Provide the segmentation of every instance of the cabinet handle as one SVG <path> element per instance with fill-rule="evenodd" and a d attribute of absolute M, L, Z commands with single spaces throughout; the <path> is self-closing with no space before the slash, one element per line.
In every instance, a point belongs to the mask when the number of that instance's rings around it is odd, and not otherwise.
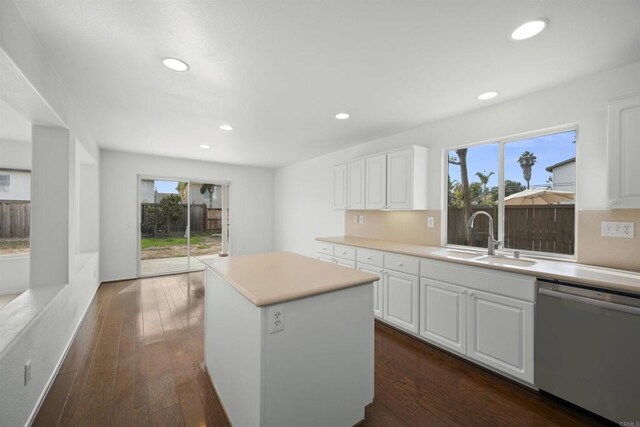
<path fill-rule="evenodd" d="M 468 290 L 464 289 L 460 291 L 461 294 L 465 294 L 468 292 L 466 291 Z"/>
<path fill-rule="evenodd" d="M 468 295 L 470 296 L 474 296 L 474 292 L 473 291 L 469 291 Z"/>
<path fill-rule="evenodd" d="M 402 267 L 403 265 L 403 263 L 398 263 L 398 267 Z"/>
<path fill-rule="evenodd" d="M 371 259 L 370 255 L 368 258 L 367 256 L 367 260 L 371 260 Z"/>

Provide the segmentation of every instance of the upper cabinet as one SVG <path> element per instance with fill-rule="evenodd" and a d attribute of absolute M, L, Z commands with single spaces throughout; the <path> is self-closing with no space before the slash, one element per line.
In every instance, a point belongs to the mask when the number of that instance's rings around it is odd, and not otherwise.
<path fill-rule="evenodd" d="M 347 209 L 365 209 L 365 159 L 361 160 L 355 161 L 347 163 L 348 176 L 347 180 L 348 184 L 348 196 Z"/>
<path fill-rule="evenodd" d="M 427 178 L 426 174 L 427 166 L 427 149 L 423 147 L 414 146 L 406 149 L 390 152 L 387 155 L 387 209 L 427 209 Z"/>
<path fill-rule="evenodd" d="M 386 207 L 387 193 L 386 189 L 387 187 L 387 154 L 380 154 L 366 159 L 366 209 L 383 209 Z"/>
<path fill-rule="evenodd" d="M 381 209 L 416 210 L 427 209 L 427 149 L 418 145 L 377 155 L 336 166 L 334 170 L 334 209 Z M 346 182 L 341 181 L 346 170 Z"/>
<path fill-rule="evenodd" d="M 347 164 L 342 164 L 333 167 L 333 209 L 347 209 Z"/>
<path fill-rule="evenodd" d="M 640 208 L 640 170 L 637 166 L 637 161 L 640 157 L 640 93 L 635 95 L 619 98 L 610 102 L 608 109 L 608 153 L 609 163 L 608 167 L 609 173 L 609 207 L 614 209 L 621 208 Z"/>

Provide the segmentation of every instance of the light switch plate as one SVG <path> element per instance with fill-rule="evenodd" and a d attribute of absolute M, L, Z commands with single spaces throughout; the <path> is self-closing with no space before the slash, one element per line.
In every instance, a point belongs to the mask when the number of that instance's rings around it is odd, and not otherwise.
<path fill-rule="evenodd" d="M 601 224 L 601 235 L 608 237 L 631 238 L 635 238 L 635 226 L 634 222 L 624 222 L 602 221 Z"/>
<path fill-rule="evenodd" d="M 358 218 L 358 222 L 361 224 L 365 223 L 364 222 L 364 216 L 362 215 L 361 214 Z"/>

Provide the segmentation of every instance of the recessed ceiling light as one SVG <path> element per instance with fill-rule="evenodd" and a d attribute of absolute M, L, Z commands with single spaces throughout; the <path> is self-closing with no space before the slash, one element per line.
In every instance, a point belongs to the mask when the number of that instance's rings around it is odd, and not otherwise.
<path fill-rule="evenodd" d="M 349 114 L 345 113 L 340 113 L 335 115 L 336 119 L 343 120 L 347 119 L 351 116 Z"/>
<path fill-rule="evenodd" d="M 494 91 L 490 91 L 490 92 L 483 93 L 478 96 L 477 99 L 480 100 L 487 100 L 495 98 L 498 94 L 498 93 Z"/>
<path fill-rule="evenodd" d="M 511 35 L 512 40 L 523 40 L 528 39 L 537 35 L 543 31 L 546 27 L 548 23 L 548 20 L 544 18 L 541 18 L 524 23 L 521 25 L 516 29 L 515 29 Z"/>
<path fill-rule="evenodd" d="M 223 124 L 218 127 L 222 130 L 229 131 L 233 130 L 233 127 L 227 124 Z"/>
<path fill-rule="evenodd" d="M 174 71 L 182 72 L 190 70 L 189 69 L 189 65 L 185 62 L 179 59 L 175 58 L 167 57 L 162 60 L 162 63 L 168 68 Z"/>
<path fill-rule="evenodd" d="M 203 144 L 199 146 L 201 147 L 200 148 L 206 149 L 210 149 L 211 147 L 209 145 Z"/>

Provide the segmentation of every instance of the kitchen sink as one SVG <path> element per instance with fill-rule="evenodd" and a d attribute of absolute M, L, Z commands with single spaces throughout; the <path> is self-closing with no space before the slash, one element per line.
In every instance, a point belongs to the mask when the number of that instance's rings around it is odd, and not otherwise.
<path fill-rule="evenodd" d="M 486 255 L 475 258 L 474 261 L 482 263 L 500 266 L 528 267 L 534 265 L 536 262 L 532 260 L 519 259 L 506 257 L 501 255 Z"/>
<path fill-rule="evenodd" d="M 458 250 L 444 249 L 446 250 L 441 250 L 433 253 L 433 255 L 440 256 L 446 258 L 462 260 L 475 258 L 479 258 L 480 254 L 476 252 L 470 252 Z"/>

